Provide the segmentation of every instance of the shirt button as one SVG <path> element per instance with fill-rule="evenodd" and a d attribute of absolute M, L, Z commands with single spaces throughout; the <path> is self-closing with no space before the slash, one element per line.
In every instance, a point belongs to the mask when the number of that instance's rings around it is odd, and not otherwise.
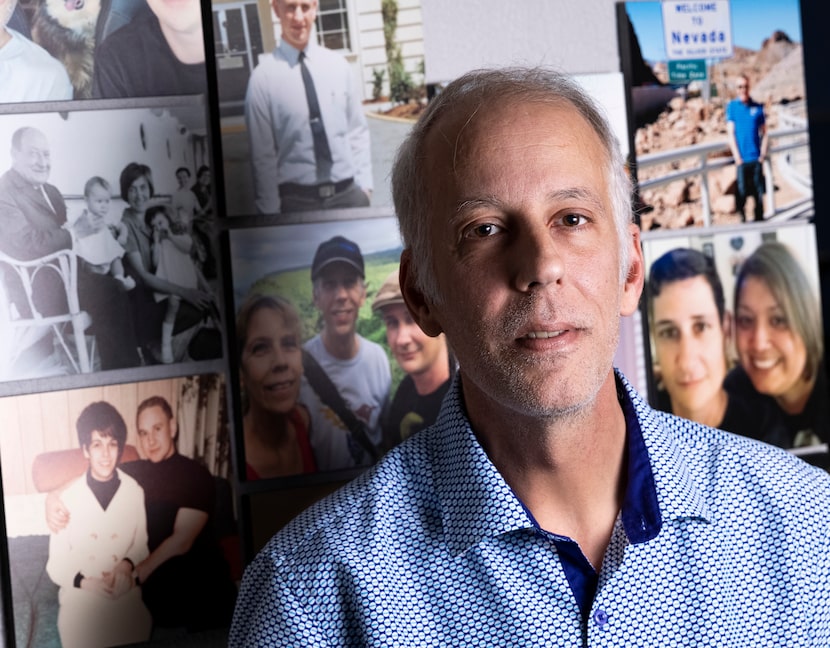
<path fill-rule="evenodd" d="M 593 619 L 596 625 L 600 627 L 604 626 L 609 620 L 608 615 L 604 610 L 600 609 L 595 611 L 593 615 Z"/>

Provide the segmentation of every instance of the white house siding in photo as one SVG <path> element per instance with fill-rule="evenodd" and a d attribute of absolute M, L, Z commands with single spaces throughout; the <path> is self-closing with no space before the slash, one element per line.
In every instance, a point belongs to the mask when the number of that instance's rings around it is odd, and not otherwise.
<path fill-rule="evenodd" d="M 260 56 L 270 53 L 278 41 L 280 33 L 279 23 L 268 0 L 214 0 L 212 7 L 220 100 L 224 114 L 240 114 L 248 79 Z M 373 70 L 387 68 L 387 60 L 380 0 L 320 0 L 318 7 L 318 24 L 322 27 L 315 35 L 322 44 L 343 54 L 350 63 L 363 91 L 363 98 L 370 101 L 373 90 Z M 421 82 L 419 72 L 424 55 L 420 0 L 398 0 L 398 11 L 396 37 L 401 49 L 406 70 L 413 74 L 413 81 Z M 383 93 L 388 93 L 388 70 L 384 77 Z"/>

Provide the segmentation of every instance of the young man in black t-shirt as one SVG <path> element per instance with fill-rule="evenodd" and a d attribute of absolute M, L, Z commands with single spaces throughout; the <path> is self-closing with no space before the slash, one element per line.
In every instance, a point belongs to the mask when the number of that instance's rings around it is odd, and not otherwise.
<path fill-rule="evenodd" d="M 379 290 L 372 305 L 372 310 L 380 314 L 385 324 L 388 344 L 397 363 L 407 374 L 400 383 L 383 423 L 383 447 L 387 450 L 419 431 L 431 425 L 436 419 L 454 371 L 454 361 L 447 346 L 445 336 L 430 337 L 413 321 L 402 297 L 397 269 L 386 278 Z"/>

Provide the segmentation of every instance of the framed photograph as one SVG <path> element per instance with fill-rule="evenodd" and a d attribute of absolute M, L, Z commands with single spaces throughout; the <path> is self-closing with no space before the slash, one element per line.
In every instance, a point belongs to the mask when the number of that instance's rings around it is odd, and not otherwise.
<path fill-rule="evenodd" d="M 210 176 L 205 107 L 200 98 L 155 101 L 141 108 L 0 114 L 0 129 L 9 140 L 0 149 L 0 218 L 4 234 L 0 242 L 0 380 L 15 380 L 219 358 L 222 354 L 218 310 L 214 215 L 209 195 L 190 190 Z"/>
<path fill-rule="evenodd" d="M 242 576 L 233 500 L 229 433 L 224 377 L 220 374 L 202 374 L 160 380 L 0 398 L 0 417 L 4 422 L 0 442 L 3 482 L 3 507 L 7 541 L 14 642 L 15 646 L 114 645 L 152 641 L 174 628 L 181 633 L 227 627 L 235 600 L 234 580 Z M 158 548 L 168 539 L 183 540 L 191 547 L 186 554 L 159 562 Z"/>
<path fill-rule="evenodd" d="M 638 1 L 618 4 L 621 53 L 631 109 L 633 160 L 639 185 L 638 214 L 644 231 L 687 227 L 812 219 L 814 211 L 799 0 L 721 0 L 693 5 L 676 2 Z"/>
<path fill-rule="evenodd" d="M 647 314 L 650 399 L 655 408 L 794 450 L 828 452 L 828 388 L 825 363 L 815 228 L 811 223 L 793 222 L 775 226 L 770 224 L 652 232 L 643 234 L 643 249 L 648 272 L 644 303 Z"/>
<path fill-rule="evenodd" d="M 360 8 L 360 16 L 350 3 L 322 3 L 303 14 L 306 27 L 296 37 L 290 29 L 285 39 L 280 20 L 268 0 L 229 2 L 214 0 L 212 7 L 221 136 L 227 215 L 235 216 L 374 207 L 388 209 L 392 203 L 388 177 L 396 150 L 425 104 L 422 25 L 418 3 L 395 10 L 398 31 L 391 30 L 384 41 L 379 28 L 384 19 L 380 5 Z M 319 137 L 325 140 L 329 159 L 318 158 Z M 297 54 L 310 41 L 312 46 L 301 66 Z M 307 77 L 302 77 L 301 68 L 307 69 Z"/>
<path fill-rule="evenodd" d="M 0 64 L 3 68 L 3 84 L 0 88 L 0 104 L 97 99 L 127 99 L 149 97 L 204 94 L 206 90 L 205 46 L 202 31 L 201 3 L 197 0 L 188 0 L 173 5 L 157 0 L 90 0 L 66 3 L 56 0 L 30 1 L 6 3 L 0 12 Z"/>
<path fill-rule="evenodd" d="M 366 217 L 353 219 L 243 228 L 229 230 L 229 254 L 233 291 L 235 358 L 238 376 L 237 421 L 242 434 L 247 481 L 303 475 L 306 482 L 315 474 L 360 469 L 375 462 L 387 447 L 383 432 L 384 415 L 404 371 L 392 361 L 383 320 L 372 308 L 379 290 L 397 269 L 402 247 L 395 218 L 388 217 Z"/>

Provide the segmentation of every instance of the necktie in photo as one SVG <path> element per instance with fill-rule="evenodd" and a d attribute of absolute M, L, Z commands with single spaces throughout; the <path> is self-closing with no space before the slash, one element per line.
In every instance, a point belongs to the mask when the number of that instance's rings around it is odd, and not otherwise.
<path fill-rule="evenodd" d="M 309 112 L 310 123 L 313 139 L 318 181 L 327 182 L 331 180 L 332 158 L 321 114 L 318 100 L 312 77 L 304 61 L 306 57 L 305 52 L 301 51 L 299 55 L 299 63 L 304 84 Z"/>

